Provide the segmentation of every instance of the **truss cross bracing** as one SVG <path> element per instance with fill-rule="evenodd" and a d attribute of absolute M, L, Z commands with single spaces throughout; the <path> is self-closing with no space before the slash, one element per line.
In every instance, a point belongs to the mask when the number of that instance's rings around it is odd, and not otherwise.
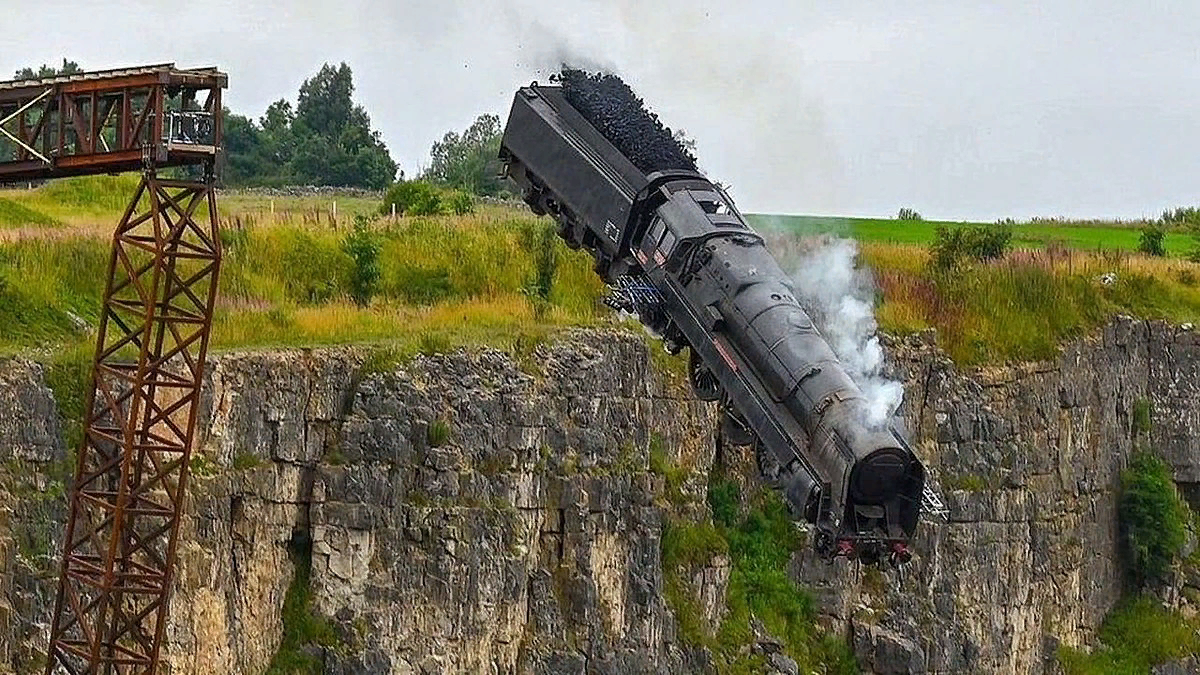
<path fill-rule="evenodd" d="M 69 176 L 137 170 L 148 164 L 161 167 L 211 163 L 222 143 L 222 89 L 227 86 L 227 76 L 214 68 L 178 69 L 172 63 L 143 67 L 80 73 L 49 78 L 0 82 L 0 182 L 27 181 Z"/>

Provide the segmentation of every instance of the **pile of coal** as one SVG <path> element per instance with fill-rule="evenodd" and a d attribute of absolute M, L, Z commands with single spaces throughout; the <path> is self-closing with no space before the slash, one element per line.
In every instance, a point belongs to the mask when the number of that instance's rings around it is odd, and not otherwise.
<path fill-rule="evenodd" d="M 615 75 L 565 68 L 554 79 L 561 84 L 565 99 L 576 109 L 637 167 L 645 173 L 675 169 L 696 171 L 695 158 L 680 145 L 669 129 L 662 124 L 657 115 L 647 110 L 643 102 L 624 81 Z"/>

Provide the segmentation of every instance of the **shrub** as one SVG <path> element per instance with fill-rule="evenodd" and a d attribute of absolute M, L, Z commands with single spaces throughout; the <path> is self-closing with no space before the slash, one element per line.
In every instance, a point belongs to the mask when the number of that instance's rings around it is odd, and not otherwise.
<path fill-rule="evenodd" d="M 931 260 L 935 268 L 945 270 L 957 267 L 969 258 L 978 261 L 992 260 L 1002 258 L 1010 249 L 1013 232 L 1011 225 L 998 223 L 997 224 L 950 228 L 939 225 L 935 230 L 934 240 L 931 245 Z"/>
<path fill-rule="evenodd" d="M 1138 247 L 1138 252 L 1145 254 L 1160 257 L 1166 256 L 1165 242 L 1166 230 L 1162 225 L 1155 224 L 1151 224 L 1141 229 Z"/>
<path fill-rule="evenodd" d="M 901 221 L 922 221 L 923 219 L 920 213 L 913 209 L 908 207 L 901 207 L 898 212 L 897 219 Z"/>
<path fill-rule="evenodd" d="M 1163 578 L 1185 541 L 1185 526 L 1188 516 L 1187 508 L 1177 493 L 1170 468 L 1160 459 L 1148 453 L 1139 453 L 1133 457 L 1128 468 L 1122 475 L 1122 489 L 1119 506 L 1119 515 L 1124 544 L 1132 575 L 1139 584 Z"/>
<path fill-rule="evenodd" d="M 261 239 L 253 238 L 252 245 L 239 255 L 244 265 L 252 260 L 252 269 L 241 268 L 251 274 L 269 276 L 273 285 L 281 283 L 285 298 L 302 304 L 313 305 L 325 304 L 345 292 L 352 261 L 343 249 L 340 240 L 330 233 L 310 231 L 293 227 L 278 227 L 264 231 Z"/>
<path fill-rule="evenodd" d="M 1012 226 L 1003 224 L 995 224 L 984 226 L 978 226 L 971 228 L 969 253 L 978 260 L 990 260 L 1002 258 L 1009 251 L 1013 234 Z"/>
<path fill-rule="evenodd" d="M 366 307 L 378 289 L 381 273 L 379 261 L 381 246 L 378 235 L 374 234 L 369 228 L 367 219 L 363 216 L 356 216 L 354 230 L 347 235 L 343 243 L 343 248 L 353 261 L 353 266 L 349 280 L 349 290 L 351 297 L 358 306 Z"/>
<path fill-rule="evenodd" d="M 474 212 L 474 201 L 472 195 L 462 190 L 454 190 L 449 193 L 446 202 L 450 211 L 456 215 L 465 215 Z"/>
<path fill-rule="evenodd" d="M 380 212 L 389 215 L 394 204 L 397 215 L 438 215 L 446 212 L 446 207 L 441 190 L 430 182 L 421 180 L 399 181 L 388 189 Z"/>
<path fill-rule="evenodd" d="M 1121 601 L 1104 620 L 1098 635 L 1101 644 L 1089 653 L 1075 648 L 1063 647 L 1059 650 L 1058 659 L 1067 675 L 1119 675 L 1127 673 L 1148 673 L 1154 665 L 1183 657 L 1200 647 L 1200 639 L 1193 627 L 1181 614 L 1164 609 L 1154 599 L 1144 596 L 1137 596 Z"/>
<path fill-rule="evenodd" d="M 1165 210 L 1161 218 L 1162 226 L 1175 226 L 1190 233 L 1193 239 L 1193 247 L 1185 254 L 1186 258 L 1192 262 L 1200 263 L 1200 208 L 1194 207 L 1176 207 L 1178 208 Z"/>
<path fill-rule="evenodd" d="M 533 275 L 526 287 L 525 292 L 533 301 L 535 316 L 541 317 L 550 304 L 550 297 L 559 261 L 557 247 L 557 235 L 553 224 L 539 223 L 537 227 L 527 228 L 524 233 L 525 248 L 533 253 Z"/>

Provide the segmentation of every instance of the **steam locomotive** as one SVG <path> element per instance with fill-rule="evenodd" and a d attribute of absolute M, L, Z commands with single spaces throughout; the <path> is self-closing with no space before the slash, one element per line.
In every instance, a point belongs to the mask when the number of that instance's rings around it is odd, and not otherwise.
<path fill-rule="evenodd" d="M 911 559 L 909 544 L 921 512 L 925 469 L 894 425 L 869 426 L 863 396 L 797 299 L 792 283 L 723 189 L 684 162 L 663 170 L 647 171 L 630 160 L 642 141 L 654 143 L 664 139 L 613 139 L 613 120 L 574 107 L 564 86 L 534 84 L 517 91 L 503 135 L 500 153 L 506 176 L 516 183 L 533 213 L 552 215 L 567 246 L 586 249 L 595 258 L 595 270 L 615 290 L 609 304 L 637 314 L 673 354 L 688 348 L 690 384 L 699 398 L 720 404 L 723 434 L 737 445 L 759 444 L 774 455 L 783 470 L 780 487 L 794 516 L 815 525 L 814 547 L 825 558 L 847 557 L 871 564 L 886 560 L 898 565 Z"/>

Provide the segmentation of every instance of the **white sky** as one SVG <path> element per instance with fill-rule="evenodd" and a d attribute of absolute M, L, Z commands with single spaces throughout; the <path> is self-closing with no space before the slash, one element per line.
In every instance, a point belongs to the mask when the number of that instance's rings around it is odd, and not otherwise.
<path fill-rule="evenodd" d="M 698 142 L 701 167 L 729 185 L 742 210 L 887 216 L 908 205 L 930 218 L 979 218 L 1044 216 L 1123 217 L 1157 215 L 1164 207 L 1200 203 L 1200 4 L 1194 1 L 1048 0 L 1038 3 L 932 0 L 857 2 L 582 0 L 360 0 L 273 2 L 209 0 L 199 2 L 0 0 L 18 24 L 0 34 L 0 80 L 21 67 L 72 58 L 89 70 L 171 60 L 184 67 L 218 65 L 231 75 L 226 100 L 232 110 L 258 118 L 272 100 L 295 97 L 299 84 L 326 62 L 347 62 L 355 72 L 356 99 L 366 107 L 399 164 L 411 175 L 426 161 L 429 146 L 447 130 L 464 128 L 481 112 L 506 114 L 515 88 L 545 75 L 562 58 L 611 67 L 628 80 L 671 127 L 684 127 Z"/>

